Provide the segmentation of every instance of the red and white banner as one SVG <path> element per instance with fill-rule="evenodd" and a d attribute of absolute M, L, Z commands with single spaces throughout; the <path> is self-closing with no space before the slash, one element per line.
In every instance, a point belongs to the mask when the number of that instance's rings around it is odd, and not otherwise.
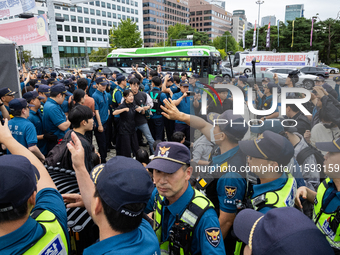
<path fill-rule="evenodd" d="M 35 1 L 33 0 L 3 0 L 5 1 L 0 1 L 0 18 L 4 18 L 6 17 L 13 16 L 26 12 L 35 8 Z"/>
<path fill-rule="evenodd" d="M 12 41 L 17 43 L 17 45 L 23 45 L 36 43 L 40 42 L 49 41 L 48 25 L 46 16 L 45 14 L 39 16 L 20 21 L 8 23 L 0 25 L 0 36 L 4 37 Z"/>

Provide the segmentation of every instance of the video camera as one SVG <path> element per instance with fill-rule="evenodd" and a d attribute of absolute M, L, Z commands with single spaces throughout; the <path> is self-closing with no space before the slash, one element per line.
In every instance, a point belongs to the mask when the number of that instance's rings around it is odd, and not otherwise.
<path fill-rule="evenodd" d="M 99 65 L 95 65 L 94 67 L 93 65 L 93 70 L 96 72 L 101 72 L 103 69 L 102 65 L 97 66 Z"/>

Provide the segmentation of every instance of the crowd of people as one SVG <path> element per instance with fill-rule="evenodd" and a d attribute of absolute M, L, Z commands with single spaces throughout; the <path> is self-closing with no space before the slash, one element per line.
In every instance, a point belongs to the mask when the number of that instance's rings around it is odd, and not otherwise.
<path fill-rule="evenodd" d="M 233 94 L 226 88 L 216 88 L 217 94 L 207 99 L 207 116 L 201 113 L 204 88 L 198 74 L 166 73 L 132 66 L 133 73 L 126 75 L 116 72 L 105 74 L 99 72 L 85 74 L 76 69 L 68 79 L 52 71 L 48 74 L 39 71 L 31 72 L 24 67 L 20 73 L 22 98 L 15 98 L 15 92 L 6 87 L 0 89 L 0 108 L 1 112 L 0 141 L 4 155 L 0 157 L 0 203 L 0 254 L 71 254 L 72 247 L 68 233 L 66 207 L 85 207 L 99 229 L 99 240 L 84 250 L 84 254 L 310 254 L 340 254 L 340 108 L 339 97 L 340 77 L 333 77 L 336 84 L 334 89 L 321 78 L 317 78 L 309 101 L 303 104 L 312 115 L 306 115 L 294 104 L 286 104 L 286 115 L 280 118 L 279 107 L 275 106 L 272 114 L 254 116 L 255 122 L 249 112 L 247 100 L 250 87 L 246 73 L 232 80 L 218 76 L 209 85 L 213 87 L 217 84 L 235 85 L 244 92 L 245 100 L 245 115 L 238 115 L 233 113 Z M 43 164 L 55 164 L 75 171 L 80 194 L 60 194 Z M 276 74 L 273 80 L 266 78 L 253 86 L 255 108 L 259 110 L 273 109 L 273 91 L 282 89 Z M 298 81 L 297 73 L 293 72 L 286 78 L 285 87 L 295 87 Z M 288 93 L 290 98 L 305 98 L 306 94 Z M 116 151 L 116 156 L 109 158 L 108 151 Z"/>

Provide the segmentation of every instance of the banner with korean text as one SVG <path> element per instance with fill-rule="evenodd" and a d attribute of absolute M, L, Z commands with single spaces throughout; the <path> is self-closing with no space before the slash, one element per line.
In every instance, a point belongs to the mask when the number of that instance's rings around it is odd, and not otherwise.
<path fill-rule="evenodd" d="M 9 23 L 4 24 L 0 25 L 0 36 L 4 37 L 14 42 L 18 45 L 23 45 L 36 43 L 40 42 L 49 41 L 48 25 L 46 16 L 45 14 L 39 16 L 20 21 Z"/>
<path fill-rule="evenodd" d="M 5 1 L 0 1 L 0 18 L 4 18 L 6 17 L 18 15 L 22 13 L 26 12 L 35 8 L 35 0 L 3 0 Z"/>

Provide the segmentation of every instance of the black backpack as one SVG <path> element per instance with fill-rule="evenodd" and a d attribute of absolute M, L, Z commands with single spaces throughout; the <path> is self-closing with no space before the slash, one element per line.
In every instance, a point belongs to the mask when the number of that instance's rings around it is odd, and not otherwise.
<path fill-rule="evenodd" d="M 299 152 L 296 158 L 297 161 L 299 165 L 302 165 L 303 163 L 309 156 L 314 155 L 318 165 L 319 165 L 322 167 L 322 171 L 320 173 L 320 182 L 322 182 L 326 177 L 323 171 L 324 160 L 325 160 L 323 155 L 319 150 L 308 143 L 308 147 L 305 148 Z"/>
<path fill-rule="evenodd" d="M 67 160 L 67 151 L 68 153 L 67 143 L 71 141 L 72 140 L 70 135 L 71 135 L 72 130 L 69 130 L 65 135 L 63 139 L 61 140 L 59 144 L 55 145 L 51 151 L 50 150 L 45 160 L 45 164 L 47 164 L 49 166 L 53 166 L 53 167 L 57 166 L 57 163 L 64 163 L 65 165 L 65 162 L 62 162 Z"/>

